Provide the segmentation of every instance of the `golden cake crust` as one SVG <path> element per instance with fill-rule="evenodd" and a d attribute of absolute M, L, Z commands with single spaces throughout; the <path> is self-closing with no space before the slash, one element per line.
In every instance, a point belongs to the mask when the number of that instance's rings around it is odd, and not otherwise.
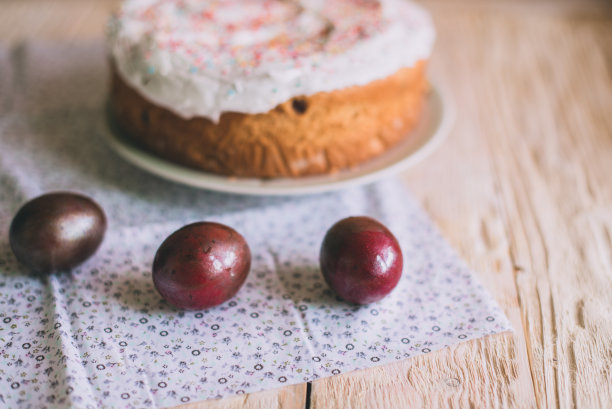
<path fill-rule="evenodd" d="M 185 119 L 172 112 L 149 101 L 127 84 L 113 68 L 111 94 L 111 112 L 117 125 L 124 135 L 144 149 L 176 163 L 214 173 L 242 177 L 258 177 L 263 178 L 294 177 L 331 173 L 358 165 L 384 152 L 409 135 L 420 117 L 424 98 L 428 87 L 425 75 L 425 62 L 421 61 L 413 67 L 402 69 L 389 77 L 361 86 L 355 86 L 331 92 L 322 92 L 312 95 L 293 98 L 262 114 L 249 114 L 230 112 L 223 113 L 217 124 L 204 117 Z"/>

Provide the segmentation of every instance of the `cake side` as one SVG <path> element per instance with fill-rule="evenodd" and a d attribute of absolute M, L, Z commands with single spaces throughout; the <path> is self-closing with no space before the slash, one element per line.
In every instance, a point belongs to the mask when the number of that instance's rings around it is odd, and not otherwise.
<path fill-rule="evenodd" d="M 421 114 L 424 97 L 428 87 L 425 74 L 426 61 L 421 60 L 412 67 L 402 68 L 392 75 L 366 84 L 291 98 L 264 113 L 223 112 L 217 122 L 205 117 L 184 118 L 172 110 L 152 102 L 126 82 L 114 67 L 112 75 L 111 111 L 121 131 L 139 146 L 168 160 L 209 172 L 240 177 L 259 177 L 263 178 L 292 177 L 331 173 L 358 165 L 382 153 L 406 137 L 416 124 Z"/>

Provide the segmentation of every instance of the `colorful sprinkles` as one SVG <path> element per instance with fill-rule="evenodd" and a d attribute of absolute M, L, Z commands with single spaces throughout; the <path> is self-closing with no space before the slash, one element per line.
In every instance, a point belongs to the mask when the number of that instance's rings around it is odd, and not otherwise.
<path fill-rule="evenodd" d="M 187 70 L 193 74 L 202 70 L 219 72 L 222 76 L 236 75 L 247 76 L 257 72 L 257 68 L 263 65 L 284 68 L 298 68 L 307 63 L 316 68 L 322 56 L 342 53 L 383 30 L 387 22 L 383 16 L 381 0 L 336 0 L 323 3 L 309 0 L 293 1 L 270 0 L 159 0 L 152 2 L 146 2 L 140 7 L 136 6 L 137 1 L 127 2 L 132 6 L 125 6 L 118 16 L 119 28 L 122 21 L 135 23 L 141 28 L 143 36 L 151 39 L 149 44 L 150 50 L 143 56 L 150 64 L 152 52 L 155 48 L 169 50 L 185 57 L 189 63 Z M 154 74 L 157 68 L 149 65 L 148 74 Z"/>

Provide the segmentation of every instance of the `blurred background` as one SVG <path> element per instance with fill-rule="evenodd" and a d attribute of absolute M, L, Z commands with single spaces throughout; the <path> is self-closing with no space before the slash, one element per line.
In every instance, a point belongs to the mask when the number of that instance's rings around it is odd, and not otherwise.
<path fill-rule="evenodd" d="M 80 40 L 100 37 L 109 12 L 120 3 L 120 0 L 0 0 L 0 42 L 12 42 L 29 38 L 46 38 L 52 40 Z M 560 13 L 579 19 L 584 18 L 609 19 L 612 14 L 612 1 L 608 0 L 469 0 L 465 1 L 449 0 L 422 0 L 418 2 L 429 8 L 437 19 L 457 13 L 478 11 L 484 15 L 493 14 L 519 13 L 523 17 L 533 17 L 543 13 Z"/>

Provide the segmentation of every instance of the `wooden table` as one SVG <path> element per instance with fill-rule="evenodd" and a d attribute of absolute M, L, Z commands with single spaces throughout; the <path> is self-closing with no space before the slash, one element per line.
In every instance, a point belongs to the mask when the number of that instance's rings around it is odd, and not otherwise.
<path fill-rule="evenodd" d="M 456 123 L 446 143 L 431 158 L 404 174 L 406 183 L 450 241 L 479 275 L 509 316 L 517 332 L 469 342 L 395 364 L 240 397 L 187 405 L 181 408 L 259 408 L 266 409 L 339 408 L 484 407 L 612 408 L 612 4 L 601 1 L 470 1 L 461 3 L 440 0 L 424 2 L 434 15 L 439 35 L 431 68 L 434 78 L 452 93 L 457 112 Z M 0 42 L 13 44 L 28 38 L 72 42 L 101 38 L 106 16 L 116 1 L 57 0 L 4 0 L 0 6 Z"/>

